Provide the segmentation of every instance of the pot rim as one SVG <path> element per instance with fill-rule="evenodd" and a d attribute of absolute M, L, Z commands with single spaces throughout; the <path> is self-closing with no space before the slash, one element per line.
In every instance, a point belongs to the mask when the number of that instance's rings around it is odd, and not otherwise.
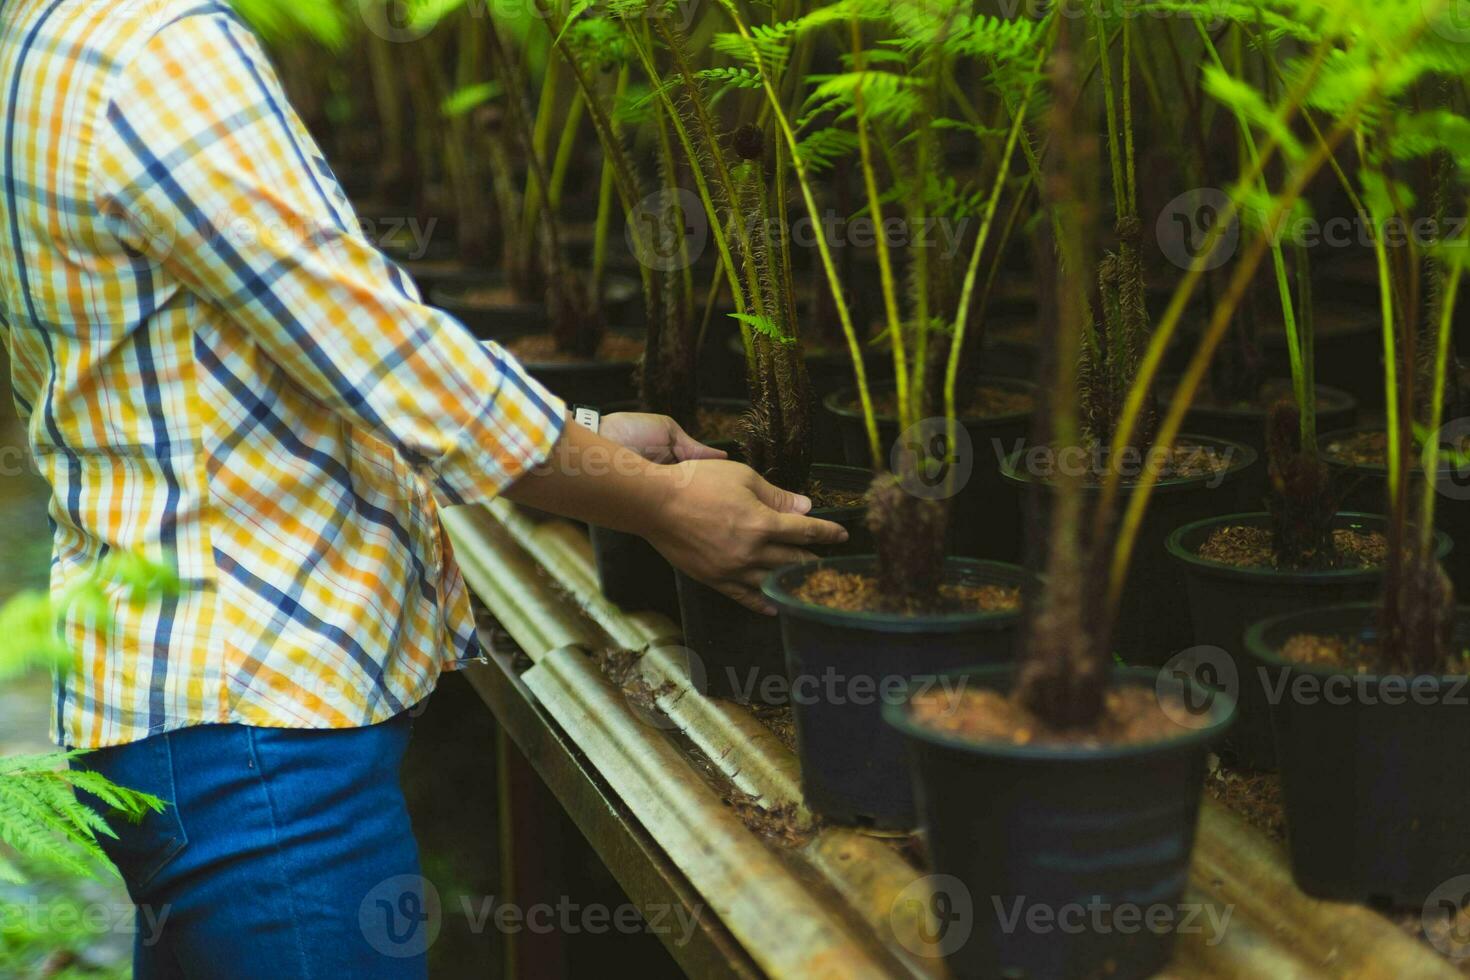
<path fill-rule="evenodd" d="M 857 612 L 834 609 L 802 601 L 784 584 L 783 579 L 804 572 L 808 575 L 822 568 L 836 568 L 868 572 L 876 566 L 877 556 L 873 554 L 839 556 L 792 564 L 776 569 L 767 575 L 762 584 L 762 593 L 776 605 L 781 615 L 831 626 L 851 629 L 858 628 L 877 633 L 948 633 L 1004 629 L 1019 622 L 1023 610 L 964 613 L 941 613 L 922 616 L 877 612 Z M 945 560 L 945 572 L 954 572 L 990 570 L 1014 579 L 1017 587 L 1023 586 L 1026 573 L 1022 566 L 996 561 L 949 556 Z"/>
<path fill-rule="evenodd" d="M 1265 419 L 1271 408 L 1205 406 L 1191 405 L 1187 412 L 1206 414 L 1215 417 L 1244 420 Z M 1353 412 L 1359 408 L 1359 400 L 1346 389 L 1319 383 L 1315 387 L 1321 413 L 1324 394 L 1336 403 L 1325 408 L 1328 412 Z M 1179 376 L 1167 375 L 1159 379 L 1160 398 L 1172 402 Z M 1274 378 L 1270 380 L 1290 380 Z"/>
<path fill-rule="evenodd" d="M 1040 744 L 1018 745 L 1011 743 L 973 741 L 923 726 L 913 721 L 907 709 L 914 690 L 910 683 L 902 698 L 883 704 L 884 721 L 906 736 L 950 750 L 1017 761 L 1079 763 L 1126 760 L 1185 749 L 1211 741 L 1223 734 L 1235 720 L 1238 700 L 1222 692 L 1215 692 L 1210 709 L 1215 716 L 1210 723 L 1197 728 L 1180 725 L 1179 732 L 1154 741 L 1101 747 L 1057 746 Z M 1114 665 L 1110 673 L 1110 686 L 1126 683 L 1154 687 L 1161 675 L 1157 669 Z M 1003 672 L 1014 675 L 1014 663 L 967 668 L 939 675 L 944 677 L 999 677 Z M 1188 683 L 1198 686 L 1192 676 Z"/>
<path fill-rule="evenodd" d="M 1334 430 L 1318 435 L 1318 456 L 1329 465 L 1351 473 L 1359 473 L 1386 477 L 1388 464 L 1351 462 L 1328 455 L 1325 448 L 1326 443 L 1332 439 L 1346 437 L 1366 432 L 1371 433 L 1384 431 L 1381 427 L 1369 424 Z M 1422 473 L 1424 452 L 1422 448 L 1411 455 L 1413 470 Z M 1442 466 L 1436 470 L 1437 475 L 1453 474 L 1456 469 L 1451 466 Z"/>
<path fill-rule="evenodd" d="M 829 393 L 822 401 L 823 408 L 830 413 L 844 419 L 862 420 L 864 416 L 860 408 L 849 408 L 847 403 L 857 396 L 857 385 L 848 385 Z M 1038 389 L 1035 384 L 1024 379 L 981 373 L 976 381 L 981 384 L 1004 389 L 1015 390 L 1034 395 Z M 1028 410 L 982 416 L 964 416 L 959 419 L 960 424 L 970 423 L 983 424 L 1027 420 L 1034 414 L 1035 408 Z M 897 384 L 891 380 L 869 385 L 870 392 L 881 392 L 895 388 Z M 896 421 L 897 416 L 884 413 L 877 413 L 877 419 L 880 423 Z"/>
<path fill-rule="evenodd" d="M 1382 567 L 1347 569 L 1307 570 L 1236 566 L 1201 557 L 1184 545 L 1184 539 L 1197 531 L 1212 526 L 1227 526 L 1232 523 L 1246 524 L 1268 522 L 1271 516 L 1267 511 L 1235 513 L 1206 518 L 1183 525 L 1170 533 L 1165 544 L 1167 553 L 1194 571 L 1217 578 L 1253 582 L 1271 581 L 1286 584 L 1344 584 L 1374 581 L 1382 577 Z M 1388 519 L 1383 515 L 1357 511 L 1338 511 L 1334 516 L 1335 523 L 1342 524 L 1358 521 L 1369 521 L 1385 525 Z M 1436 530 L 1437 556 L 1441 561 L 1453 550 L 1453 542 L 1444 532 Z"/>
<path fill-rule="evenodd" d="M 852 477 L 855 484 L 860 475 L 865 486 L 870 486 L 874 478 L 874 472 L 867 468 L 834 463 L 814 462 L 808 471 L 815 476 L 820 470 L 840 476 Z M 867 504 L 865 502 L 856 506 L 844 507 L 818 507 L 814 504 L 812 509 L 807 516 L 816 517 L 827 520 L 845 520 L 857 518 L 866 512 Z"/>
<path fill-rule="evenodd" d="M 1176 436 L 1176 442 L 1187 440 L 1193 443 L 1228 448 L 1231 454 L 1231 464 L 1224 473 L 1206 476 L 1179 477 L 1158 481 L 1153 488 L 1154 493 L 1177 492 L 1206 484 L 1213 479 L 1220 479 L 1220 485 L 1237 478 L 1260 458 L 1258 452 L 1248 445 L 1218 436 L 1210 436 L 1185 432 Z M 1010 452 L 1000 464 L 1000 474 L 1006 480 L 1025 486 L 1036 484 L 1051 486 L 1053 481 L 1040 479 L 1019 471 L 1017 462 L 1031 447 Z M 1090 493 L 1100 491 L 1100 483 L 1090 482 L 1084 485 L 1084 492 Z M 1130 490 L 1137 483 L 1122 483 L 1122 490 Z"/>
<path fill-rule="evenodd" d="M 1294 610 L 1256 621 L 1244 632 L 1245 649 L 1269 666 L 1289 669 L 1321 677 L 1346 676 L 1368 683 L 1380 683 L 1387 679 L 1406 680 L 1413 681 L 1426 678 L 1442 683 L 1462 681 L 1470 676 L 1470 670 L 1465 674 L 1408 674 L 1386 673 L 1363 674 L 1353 673 L 1338 667 L 1304 664 L 1281 657 L 1265 640 L 1266 634 L 1294 618 L 1330 614 L 1350 615 L 1376 612 L 1379 604 L 1372 602 L 1358 602 L 1315 606 Z M 1456 619 L 1470 619 L 1470 606 L 1456 605 Z"/>

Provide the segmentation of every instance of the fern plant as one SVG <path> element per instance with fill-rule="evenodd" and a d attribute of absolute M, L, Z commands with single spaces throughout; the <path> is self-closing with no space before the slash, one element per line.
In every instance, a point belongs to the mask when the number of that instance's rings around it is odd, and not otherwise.
<path fill-rule="evenodd" d="M 696 417 L 697 397 L 695 374 L 698 352 L 693 303 L 694 287 L 682 213 L 675 203 L 680 200 L 679 166 L 668 106 L 650 92 L 631 91 L 630 76 L 636 60 L 630 36 L 638 37 L 644 46 L 651 43 L 647 24 L 625 23 L 617 11 L 607 15 L 592 11 L 590 3 L 576 3 L 564 17 L 545 0 L 536 0 L 537 10 L 586 108 L 603 153 L 593 271 L 594 281 L 601 281 L 607 235 L 615 196 L 638 258 L 647 319 L 645 348 L 638 377 L 640 402 L 646 410 L 668 414 L 692 429 Z M 652 199 L 644 193 L 648 185 L 627 151 L 625 129 L 636 124 L 650 131 L 657 148 L 657 191 Z M 662 214 L 649 214 L 639 210 L 650 200 L 662 203 Z M 611 93 L 598 81 L 615 72 L 617 77 Z M 642 217 L 653 217 L 658 225 L 652 228 Z"/>
<path fill-rule="evenodd" d="M 899 264 L 884 230 L 875 239 L 884 317 L 882 340 L 893 357 L 899 429 L 907 431 L 942 405 L 950 421 L 949 444 L 954 445 L 960 367 L 981 259 L 990 239 L 1039 76 L 1033 70 L 1046 50 L 1047 25 L 970 14 L 967 4 L 892 5 L 871 0 L 838 0 L 791 20 L 749 25 L 734 2 L 721 1 L 736 31 L 717 37 L 715 45 L 759 81 L 765 104 L 810 220 L 821 224 L 814 176 L 855 149 L 866 213 L 883 230 L 890 211 L 900 212 L 911 228 L 926 228 L 933 218 L 979 217 L 980 225 L 965 267 L 947 263 L 921 245 L 908 250 L 907 282 L 899 287 Z M 878 418 L 866 371 L 865 348 L 828 243 L 817 236 L 820 265 L 852 360 L 876 478 L 869 495 L 869 522 L 878 549 L 880 586 L 886 599 L 901 608 L 923 610 L 939 603 L 948 502 L 910 493 L 903 486 L 910 473 L 891 473 L 878 438 Z M 991 179 L 977 189 L 964 189 L 936 175 L 939 160 L 935 134 L 944 128 L 977 131 L 977 126 L 947 113 L 946 86 L 958 61 L 986 62 L 1011 114 Z M 793 113 L 784 94 L 795 47 L 821 30 L 842 38 L 847 49 L 843 72 L 807 77 L 810 92 Z M 883 34 L 875 45 L 867 40 L 873 31 Z"/>
<path fill-rule="evenodd" d="M 150 812 L 161 812 L 166 803 L 154 796 L 119 787 L 97 773 L 68 768 L 68 763 L 86 753 L 74 751 L 0 758 L 0 882 L 25 883 L 27 866 L 81 878 L 114 871 L 97 843 L 99 835 L 116 837 L 102 815 L 75 799 L 74 789 L 94 795 L 123 819 L 138 820 Z M 0 684 L 30 669 L 47 666 L 62 672 L 70 667 L 71 654 L 59 635 L 58 625 L 68 617 L 87 619 L 105 627 L 115 593 L 132 601 L 177 592 L 178 584 L 172 565 L 127 553 L 111 555 L 67 588 L 55 601 L 38 593 L 22 593 L 0 606 L 0 634 L 7 638 L 0 650 Z"/>
<path fill-rule="evenodd" d="M 1303 51 L 1281 67 L 1287 83 L 1273 100 L 1237 85 L 1216 85 L 1214 95 L 1247 120 L 1261 142 L 1228 192 L 1229 206 L 1209 234 L 1206 257 L 1236 216 L 1250 211 L 1253 236 L 1237 255 L 1225 293 L 1213 307 L 1171 404 L 1158 423 L 1154 445 L 1170 449 L 1211 359 L 1285 218 L 1297 209 L 1310 182 L 1331 163 L 1335 150 L 1350 138 L 1361 146 L 1402 146 L 1386 121 L 1405 111 L 1404 96 L 1422 79 L 1439 74 L 1460 78 L 1470 66 L 1470 53 L 1432 29 L 1446 5 L 1393 0 L 1371 6 L 1333 1 L 1262 3 L 1280 23 L 1289 23 Z M 1018 696 L 1047 722 L 1060 729 L 1091 727 L 1099 716 L 1110 655 L 1111 628 L 1143 517 L 1160 474 L 1154 466 L 1130 483 L 1116 531 L 1113 510 L 1123 499 L 1124 473 L 1109 465 L 1089 519 L 1077 478 L 1063 474 L 1058 486 L 1047 556 L 1047 574 L 1021 657 Z M 1088 304 L 1077 270 L 1086 267 L 1098 207 L 1091 199 L 1097 148 L 1078 132 L 1072 111 L 1082 100 L 1070 37 L 1052 63 L 1056 111 L 1052 114 L 1050 174 L 1062 272 L 1058 290 L 1060 310 L 1050 344 L 1058 351 L 1051 384 L 1051 439 L 1062 442 L 1081 431 L 1071 354 L 1080 350 Z M 1206 266 L 1201 260 L 1180 281 L 1143 354 L 1112 433 L 1109 458 L 1116 459 L 1146 425 L 1148 393 Z M 1429 626 L 1414 628 L 1418 636 L 1444 622 L 1442 590 L 1423 588 L 1424 574 L 1414 573 L 1407 593 L 1386 603 L 1387 637 L 1416 617 Z M 1414 135 L 1454 153 L 1460 151 L 1457 125 L 1413 124 Z M 1309 141 L 1298 141 L 1293 124 L 1314 111 L 1333 120 Z M 1384 286 L 1385 344 L 1395 352 L 1392 287 Z M 1169 4 L 1170 9 L 1212 23 L 1216 5 Z M 1266 193 L 1260 179 L 1271 165 L 1283 170 L 1279 191 Z M 1392 405 L 1406 398 L 1391 363 L 1386 378 Z M 1408 544 L 1407 523 L 1396 517 L 1395 542 Z M 1418 530 L 1420 555 L 1430 533 L 1423 523 Z M 1389 447 L 1392 458 L 1406 452 L 1403 439 Z M 1402 480 L 1391 471 L 1390 482 L 1402 494 Z M 1442 612 L 1405 614 L 1405 607 Z"/>

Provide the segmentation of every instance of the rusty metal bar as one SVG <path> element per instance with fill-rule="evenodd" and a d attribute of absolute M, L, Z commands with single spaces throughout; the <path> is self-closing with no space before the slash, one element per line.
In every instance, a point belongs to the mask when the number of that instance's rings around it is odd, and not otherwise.
<path fill-rule="evenodd" d="M 673 624 L 655 613 L 626 614 L 600 595 L 586 536 L 566 521 L 536 519 L 503 502 L 447 523 L 459 554 L 477 556 L 466 578 L 520 643 L 542 644 L 530 686 L 602 773 L 661 843 L 675 845 L 697 874 L 723 888 L 763 889 L 766 880 L 742 878 L 729 864 L 731 853 L 746 853 L 754 837 L 716 797 L 689 796 L 693 769 L 666 731 L 631 710 L 584 656 L 552 651 L 551 636 L 601 635 L 616 646 L 645 652 L 637 667 L 661 712 L 734 787 L 757 798 L 768 809 L 790 804 L 805 819 L 797 760 L 750 712 L 738 705 L 707 698 L 691 687 Z M 1456 977 L 1449 965 L 1370 909 L 1311 900 L 1295 889 L 1280 849 L 1209 799 L 1203 806 L 1188 901 L 1231 912 L 1225 934 L 1182 933 L 1171 977 Z M 894 906 L 899 894 L 925 876 L 891 842 L 848 829 L 825 827 L 785 853 L 810 871 L 804 906 L 799 894 L 781 892 L 791 915 L 812 917 L 813 922 L 860 924 L 861 935 L 847 928 L 855 950 L 884 949 L 890 974 L 943 975 L 940 965 L 909 951 L 925 948 L 916 931 L 922 926 Z M 762 968 L 779 975 L 799 959 L 785 944 L 807 941 L 797 934 L 730 927 L 744 944 L 775 942 L 782 948 L 779 965 L 746 945 Z M 715 827 L 715 838 L 689 839 L 689 819 Z M 706 900 L 729 899 L 729 893 L 713 894 L 690 874 Z M 548 626 L 545 616 L 567 616 L 573 621 Z M 862 961 L 864 967 L 882 967 L 883 956 Z M 729 853 L 707 854 L 716 839 Z"/>
<path fill-rule="evenodd" d="M 488 663 L 467 669 L 466 677 L 494 715 L 517 750 L 527 759 L 638 908 L 657 912 L 678 907 L 697 910 L 702 902 L 699 894 L 573 742 L 536 701 L 506 653 L 492 652 Z M 682 921 L 696 924 L 691 931 L 681 922 L 678 929 L 670 928 L 672 919 L 665 911 L 661 927 L 654 930 L 678 965 L 690 976 L 752 980 L 763 973 L 716 915 L 703 915 Z"/>

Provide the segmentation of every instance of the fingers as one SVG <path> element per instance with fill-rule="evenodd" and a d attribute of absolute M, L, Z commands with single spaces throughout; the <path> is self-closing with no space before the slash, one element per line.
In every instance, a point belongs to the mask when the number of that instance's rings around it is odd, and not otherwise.
<path fill-rule="evenodd" d="M 767 506 L 781 514 L 806 514 L 811 510 L 812 502 L 808 497 L 781 489 L 756 475 L 753 489 L 758 499 Z"/>
<path fill-rule="evenodd" d="M 684 461 L 706 459 L 726 459 L 729 453 L 703 444 L 689 436 L 675 420 L 668 419 L 673 456 L 678 461 Z"/>
<path fill-rule="evenodd" d="M 818 556 L 809 551 L 802 549 L 785 545 L 771 544 L 760 551 L 755 558 L 755 562 L 765 569 L 775 569 L 794 564 L 800 564 L 818 560 Z"/>
<path fill-rule="evenodd" d="M 727 582 L 717 586 L 718 590 L 743 606 L 762 615 L 772 616 L 776 615 L 776 610 L 771 604 L 758 590 L 734 582 Z"/>
<path fill-rule="evenodd" d="M 849 532 L 840 525 L 832 522 L 788 513 L 777 515 L 770 536 L 770 542 L 809 547 L 824 545 L 844 544 L 849 538 Z"/>

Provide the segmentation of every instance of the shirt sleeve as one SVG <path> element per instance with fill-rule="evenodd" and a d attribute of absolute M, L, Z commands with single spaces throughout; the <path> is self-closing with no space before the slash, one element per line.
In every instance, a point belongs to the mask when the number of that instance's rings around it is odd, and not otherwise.
<path fill-rule="evenodd" d="M 285 372 L 332 411 L 390 444 L 414 467 L 426 471 L 441 498 L 451 503 L 484 502 L 548 456 L 565 423 L 565 407 L 497 345 L 480 343 L 455 318 L 423 304 L 408 279 L 367 240 L 293 111 L 254 33 L 223 8 L 210 5 L 161 27 L 115 73 L 93 146 L 93 193 L 100 212 L 114 217 L 123 241 L 240 325 Z"/>

